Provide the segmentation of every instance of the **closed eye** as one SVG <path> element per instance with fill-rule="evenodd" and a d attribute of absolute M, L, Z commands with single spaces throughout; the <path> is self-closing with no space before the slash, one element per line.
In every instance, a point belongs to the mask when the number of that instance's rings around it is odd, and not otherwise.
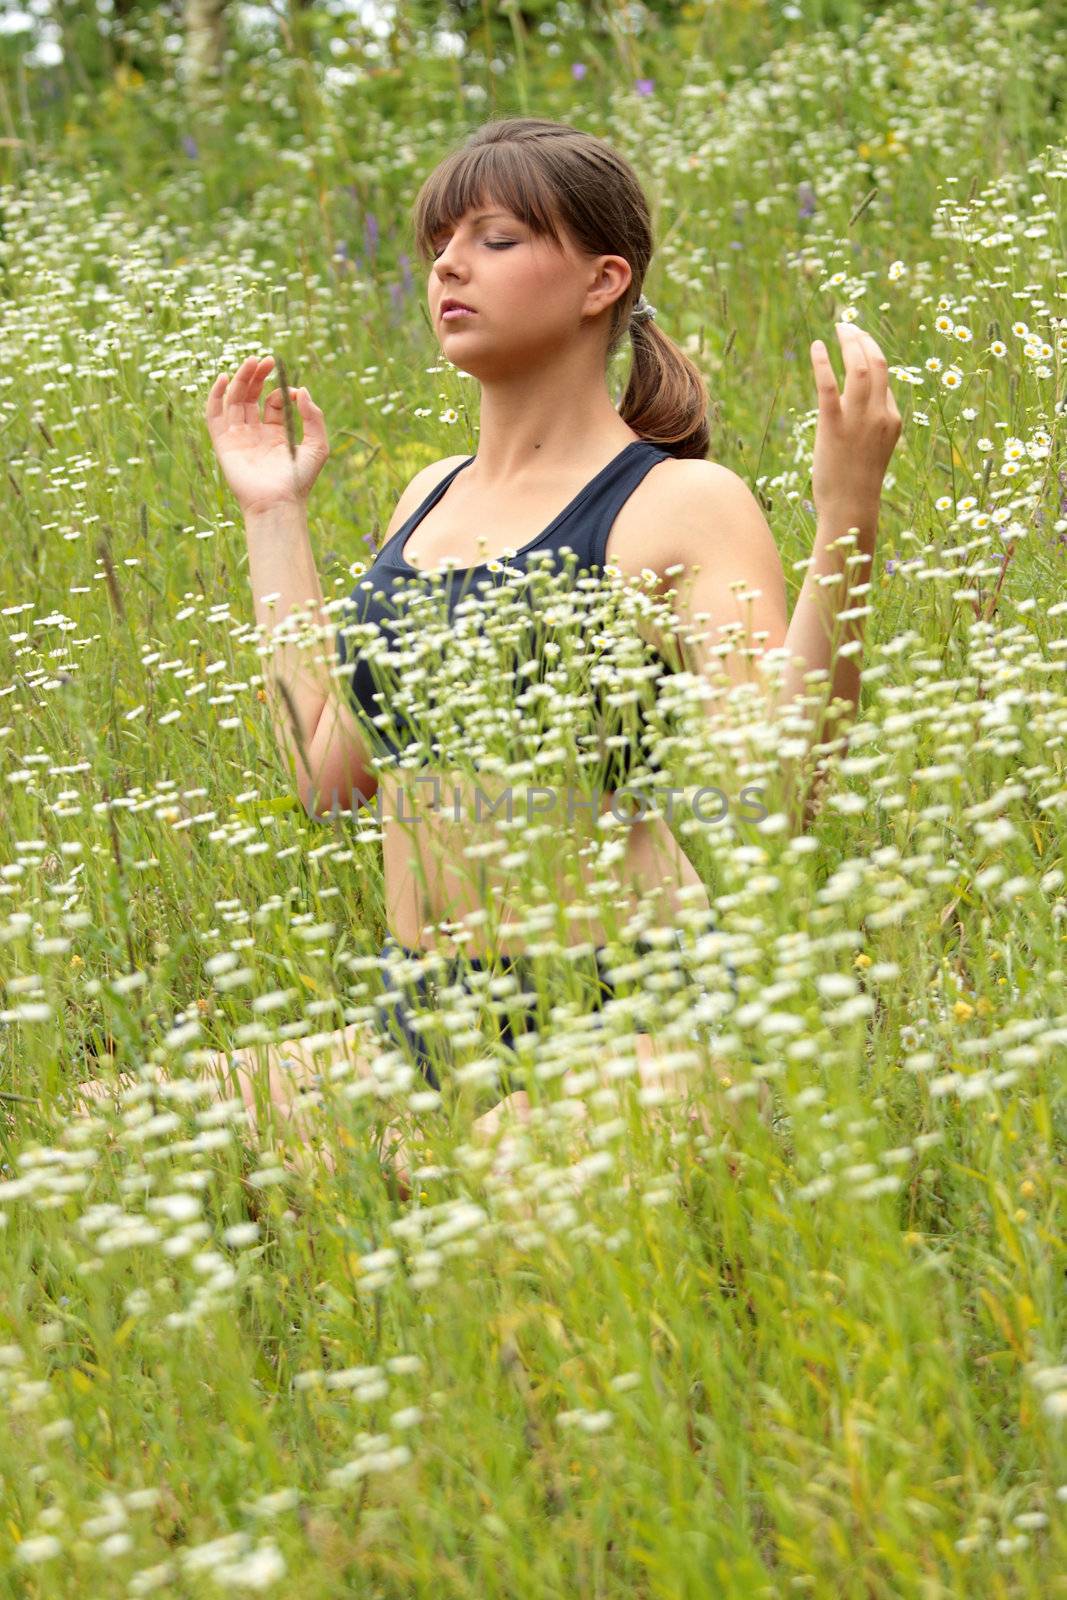
<path fill-rule="evenodd" d="M 488 248 L 497 250 L 510 248 L 519 241 L 499 241 L 493 242 L 489 241 L 485 241 Z M 444 250 L 438 250 L 433 253 L 432 259 L 436 260 Z"/>

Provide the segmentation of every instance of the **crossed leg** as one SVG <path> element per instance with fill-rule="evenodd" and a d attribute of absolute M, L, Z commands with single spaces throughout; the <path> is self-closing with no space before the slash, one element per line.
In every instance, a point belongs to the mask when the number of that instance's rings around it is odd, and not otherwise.
<path fill-rule="evenodd" d="M 307 1169 L 317 1161 L 331 1170 L 335 1162 L 328 1146 L 310 1147 L 315 1130 L 322 1127 L 323 1084 L 333 1068 L 346 1063 L 356 1077 L 371 1077 L 373 1060 L 381 1053 L 381 1041 L 363 1023 L 354 1023 L 318 1039 L 314 1049 L 301 1039 L 239 1049 L 228 1053 L 211 1051 L 203 1070 L 204 1081 L 214 1087 L 220 1102 L 240 1092 L 253 1133 L 273 1131 L 284 1136 L 295 1166 Z M 392 1122 L 386 1126 L 380 1152 L 384 1166 L 394 1180 L 401 1199 L 410 1199 L 410 1158 L 399 1129 Z M 491 1137 L 509 1111 L 528 1111 L 528 1097 L 519 1090 L 471 1124 L 474 1138 Z M 78 1085 L 77 1094 L 82 1101 L 102 1100 L 114 1094 L 115 1083 L 94 1078 Z M 265 1116 L 261 1115 L 258 1090 L 263 1094 Z M 157 1080 L 164 1081 L 165 1073 L 157 1069 Z"/>
<path fill-rule="evenodd" d="M 297 1166 L 308 1167 L 316 1161 L 331 1169 L 334 1161 L 327 1145 L 313 1151 L 311 1143 L 316 1124 L 321 1128 L 322 1082 L 334 1067 L 346 1063 L 359 1078 L 371 1076 L 373 1059 L 381 1052 L 381 1043 L 365 1024 L 355 1023 L 320 1038 L 313 1049 L 300 1039 L 263 1046 L 246 1047 L 230 1053 L 212 1052 L 204 1073 L 205 1081 L 214 1085 L 219 1100 L 231 1098 L 235 1088 L 240 1092 L 252 1130 L 260 1131 L 261 1116 L 256 1088 L 262 1084 L 266 1120 L 275 1132 L 283 1134 Z M 503 1124 L 529 1122 L 532 1110 L 528 1092 L 517 1089 L 471 1123 L 473 1139 L 493 1141 Z M 643 1085 L 658 1084 L 664 1091 L 666 1104 L 681 1098 L 682 1081 L 679 1075 L 659 1071 L 657 1045 L 652 1035 L 643 1032 L 634 1036 L 638 1070 Z M 391 1123 L 385 1128 L 380 1155 L 403 1200 L 410 1198 L 410 1156 L 398 1127 Z M 112 1083 L 92 1079 L 79 1085 L 78 1094 L 84 1100 L 104 1099 L 115 1091 Z M 766 1083 L 760 1083 L 760 1111 L 765 1116 L 770 1098 Z M 694 1111 L 708 1136 L 713 1133 L 703 1106 Z M 654 1117 L 663 1109 L 656 1105 L 649 1110 Z M 262 1058 L 266 1058 L 265 1080 Z"/>
<path fill-rule="evenodd" d="M 638 1074 L 643 1089 L 656 1086 L 663 1090 L 663 1101 L 647 1105 L 647 1115 L 650 1122 L 669 1118 L 671 1106 L 676 1106 L 684 1097 L 685 1075 L 674 1071 L 663 1071 L 659 1063 L 660 1055 L 670 1053 L 660 1049 L 654 1035 L 638 1032 L 634 1037 Z M 478 1138 L 493 1139 L 501 1126 L 528 1123 L 533 1109 L 526 1091 L 516 1091 L 493 1107 L 473 1125 Z M 691 1107 L 689 1117 L 708 1138 L 715 1138 L 715 1132 L 707 1104 L 699 1102 Z M 759 1115 L 769 1126 L 773 1105 L 769 1085 L 761 1079 L 757 1091 Z M 572 1103 L 572 1120 L 577 1127 L 586 1121 L 587 1109 L 581 1102 Z M 505 1155 L 509 1139 L 506 1133 L 501 1148 Z M 732 1117 L 734 1107 L 726 1114 Z"/>

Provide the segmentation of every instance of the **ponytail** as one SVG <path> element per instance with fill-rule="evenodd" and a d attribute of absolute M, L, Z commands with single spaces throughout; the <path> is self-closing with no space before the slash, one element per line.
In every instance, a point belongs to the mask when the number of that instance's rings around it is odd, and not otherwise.
<path fill-rule="evenodd" d="M 709 446 L 708 411 L 708 392 L 703 376 L 677 344 L 657 327 L 652 315 L 629 318 L 633 357 L 629 381 L 619 409 L 620 416 L 643 438 L 653 442 L 677 457 L 706 458 Z"/>

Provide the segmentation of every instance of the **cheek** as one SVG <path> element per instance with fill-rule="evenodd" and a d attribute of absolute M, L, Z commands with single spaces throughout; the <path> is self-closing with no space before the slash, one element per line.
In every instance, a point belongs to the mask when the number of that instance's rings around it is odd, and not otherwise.
<path fill-rule="evenodd" d="M 547 312 L 552 309 L 563 310 L 573 304 L 573 291 L 559 272 L 546 268 L 544 264 L 530 265 L 515 275 L 516 284 L 521 283 L 524 297 L 540 306 Z"/>

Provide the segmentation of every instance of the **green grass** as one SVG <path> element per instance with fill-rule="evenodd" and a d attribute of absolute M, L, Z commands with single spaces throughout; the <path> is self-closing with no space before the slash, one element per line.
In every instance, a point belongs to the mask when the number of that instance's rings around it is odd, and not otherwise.
<path fill-rule="evenodd" d="M 0 420 L 6 543 L 0 625 L 0 1087 L 5 1093 L 0 1174 L 0 1593 L 21 1596 L 266 1593 L 508 1597 L 1041 1597 L 1067 1594 L 1064 994 L 1067 671 L 1064 264 L 1063 28 L 1035 10 L 942 3 L 873 8 L 846 40 L 739 1 L 639 34 L 524 36 L 521 74 L 402 50 L 348 90 L 325 92 L 317 62 L 240 58 L 218 103 L 196 112 L 167 76 L 120 77 L 90 95 L 74 74 L 50 103 L 5 68 L 5 98 L 20 144 L 0 147 Z M 398 1075 L 340 1101 L 321 1138 L 336 1159 L 299 1175 L 242 1133 L 234 1110 L 187 1097 L 201 1054 L 336 1029 L 366 1011 L 383 924 L 379 852 L 350 822 L 313 823 L 296 802 L 265 710 L 241 519 L 215 467 L 202 416 L 207 387 L 251 353 L 274 351 L 325 410 L 333 451 L 310 504 L 325 599 L 341 603 L 417 466 L 473 447 L 478 389 L 437 355 L 404 223 L 420 178 L 479 120 L 524 109 L 602 133 L 632 159 L 653 201 L 659 244 L 647 289 L 663 327 L 703 366 L 713 398 L 712 452 L 762 495 L 794 597 L 815 530 L 808 475 L 817 405 L 807 346 L 853 315 L 885 350 L 905 426 L 884 491 L 859 718 L 809 837 L 765 827 L 689 832 L 742 984 L 715 1051 L 687 1067 L 688 1104 L 653 1122 L 617 1031 L 618 1081 L 596 1090 L 589 1045 L 560 1017 L 571 1070 L 536 1082 L 536 1118 L 495 1155 L 470 1138 L 470 1099 L 431 1115 Z M 407 1204 L 385 1185 L 374 1146 L 388 1118 L 411 1119 L 424 1154 Z M 158 1067 L 116 1107 L 77 1120 L 67 1094 L 83 1076 Z M 717 755 L 685 708 L 678 760 L 714 772 Z M 774 751 L 751 756 L 741 775 L 774 783 Z M 665 1005 L 662 1036 L 689 1037 Z"/>

